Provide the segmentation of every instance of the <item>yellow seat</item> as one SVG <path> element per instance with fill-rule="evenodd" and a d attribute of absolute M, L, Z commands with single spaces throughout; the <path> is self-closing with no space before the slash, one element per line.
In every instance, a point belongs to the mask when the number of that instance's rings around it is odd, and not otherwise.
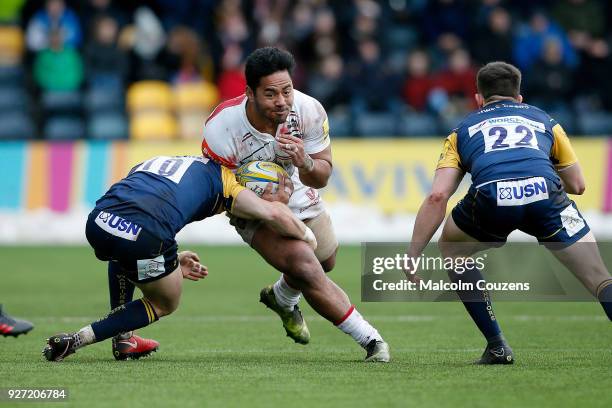
<path fill-rule="evenodd" d="M 175 119 L 170 113 L 164 112 L 141 112 L 132 116 L 130 122 L 130 137 L 135 140 L 167 140 L 176 138 L 177 130 L 177 125 Z"/>
<path fill-rule="evenodd" d="M 180 84 L 176 86 L 174 91 L 175 103 L 178 111 L 191 111 L 195 110 L 200 111 L 211 111 L 218 102 L 219 93 L 215 85 L 209 82 L 196 82 L 194 83 L 190 83 Z"/>
<path fill-rule="evenodd" d="M 178 122 L 179 128 L 179 137 L 183 139 L 201 139 L 205 120 L 209 115 L 211 111 L 192 111 L 190 112 L 186 112 L 179 114 Z"/>
<path fill-rule="evenodd" d="M 0 65 L 14 65 L 20 63 L 24 50 L 24 34 L 20 27 L 16 26 L 0 26 Z"/>
<path fill-rule="evenodd" d="M 130 112 L 135 113 L 148 110 L 157 110 L 168 111 L 172 109 L 173 100 L 170 87 L 166 82 L 160 81 L 139 81 L 130 86 L 127 92 L 127 105 Z"/>

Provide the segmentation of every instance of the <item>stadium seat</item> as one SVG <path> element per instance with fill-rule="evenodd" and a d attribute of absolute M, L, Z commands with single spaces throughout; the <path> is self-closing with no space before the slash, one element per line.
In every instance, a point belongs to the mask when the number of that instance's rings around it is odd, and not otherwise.
<path fill-rule="evenodd" d="M 355 121 L 355 131 L 359 136 L 378 137 L 394 136 L 397 132 L 397 120 L 392 114 L 386 113 L 365 113 L 358 116 Z"/>
<path fill-rule="evenodd" d="M 124 98 L 120 90 L 99 88 L 92 88 L 87 91 L 85 95 L 85 107 L 88 112 L 97 113 L 121 110 L 123 110 Z"/>
<path fill-rule="evenodd" d="M 202 114 L 199 112 L 185 112 L 178 115 L 179 137 L 185 139 L 196 139 L 201 138 L 203 127 L 205 121 L 209 114 Z"/>
<path fill-rule="evenodd" d="M 612 135 L 612 114 L 601 112 L 596 112 L 592 113 L 583 113 L 578 116 L 577 122 L 578 122 L 577 129 L 580 134 L 585 136 L 600 135 Z"/>
<path fill-rule="evenodd" d="M 403 115 L 400 124 L 400 135 L 408 137 L 417 136 L 415 137 L 428 136 L 440 136 L 437 119 L 425 113 L 408 113 Z"/>
<path fill-rule="evenodd" d="M 331 137 L 348 137 L 353 136 L 353 132 L 352 132 L 350 116 L 345 113 L 330 113 L 328 116 L 330 132 Z"/>
<path fill-rule="evenodd" d="M 127 103 L 129 111 L 132 113 L 148 110 L 171 110 L 173 101 L 172 94 L 170 87 L 167 83 L 160 81 L 141 81 L 135 83 L 128 88 L 127 93 Z"/>
<path fill-rule="evenodd" d="M 173 116 L 169 113 L 151 112 L 142 112 L 132 116 L 130 123 L 130 138 L 138 140 L 156 139 L 159 140 L 172 139 L 176 137 L 177 131 L 177 125 Z"/>
<path fill-rule="evenodd" d="M 13 65 L 11 66 L 0 66 L 0 86 L 15 86 L 15 84 L 21 84 L 23 80 L 24 76 L 24 71 L 22 66 L 18 65 Z"/>
<path fill-rule="evenodd" d="M 42 94 L 42 106 L 44 110 L 49 113 L 73 113 L 81 111 L 82 97 L 80 91 L 47 91 Z"/>
<path fill-rule="evenodd" d="M 212 110 L 217 103 L 219 98 L 219 93 L 215 85 L 208 82 L 198 82 L 194 83 L 187 83 L 177 85 L 174 90 L 174 99 L 177 110 L 182 111 L 189 111 L 193 110 L 209 112 Z"/>
<path fill-rule="evenodd" d="M 30 139 L 34 138 L 36 133 L 34 125 L 29 116 L 24 112 L 9 112 L 9 113 L 0 113 L 0 140 L 15 139 Z"/>
<path fill-rule="evenodd" d="M 24 49 L 24 37 L 23 32 L 19 26 L 0 26 L 0 65 L 17 65 L 21 61 Z"/>
<path fill-rule="evenodd" d="M 4 112 L 9 111 L 19 111 L 28 109 L 29 105 L 28 97 L 24 89 L 20 87 L 16 86 L 12 86 L 0 86 L 0 111 Z"/>
<path fill-rule="evenodd" d="M 127 121 L 124 115 L 120 112 L 108 112 L 104 113 L 97 113 L 90 117 L 87 124 L 87 136 L 89 139 L 108 140 L 126 139 L 129 137 Z"/>
<path fill-rule="evenodd" d="M 77 116 L 53 116 L 48 118 L 44 126 L 43 137 L 48 140 L 73 140 L 83 138 L 85 135 L 85 129 L 82 120 Z"/>

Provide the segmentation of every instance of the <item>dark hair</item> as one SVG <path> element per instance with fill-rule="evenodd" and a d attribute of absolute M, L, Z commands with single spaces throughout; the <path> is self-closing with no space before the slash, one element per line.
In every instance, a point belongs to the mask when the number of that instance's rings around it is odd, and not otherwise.
<path fill-rule="evenodd" d="M 515 98 L 519 96 L 520 92 L 521 78 L 521 71 L 513 65 L 505 62 L 497 61 L 488 63 L 477 72 L 477 85 L 478 91 L 486 100 L 495 95 Z"/>
<path fill-rule="evenodd" d="M 295 65 L 295 61 L 293 55 L 286 51 L 273 47 L 265 47 L 257 49 L 248 56 L 246 60 L 245 73 L 247 84 L 254 92 L 259 84 L 261 78 L 272 74 L 279 71 L 288 71 L 290 75 Z"/>

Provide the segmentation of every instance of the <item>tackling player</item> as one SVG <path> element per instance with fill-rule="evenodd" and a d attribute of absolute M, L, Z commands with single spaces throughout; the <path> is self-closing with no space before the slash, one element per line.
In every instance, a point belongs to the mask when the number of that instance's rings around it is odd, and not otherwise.
<path fill-rule="evenodd" d="M 467 257 L 483 249 L 502 246 L 511 232 L 517 229 L 535 237 L 553 253 L 585 286 L 601 303 L 607 316 L 612 320 L 612 279 L 601 258 L 593 234 L 574 203 L 566 194 L 584 194 L 585 184 L 580 165 L 561 125 L 538 108 L 524 103 L 520 91 L 521 73 L 515 66 L 502 62 L 491 62 L 479 70 L 477 77 L 478 93 L 475 97 L 480 109 L 466 117 L 445 141 L 434 178 L 432 190 L 419 209 L 408 254 L 412 257 L 418 257 L 444 219 L 448 200 L 455 191 L 466 172 L 472 175 L 472 185 L 464 198 L 460 201 L 446 220 L 438 245 L 443 257 Z M 478 364 L 510 364 L 514 362 L 514 356 L 500 329 L 487 291 L 457 291 L 469 314 L 487 340 L 487 346 Z M 479 269 L 473 268 L 460 275 L 449 270 L 450 280 L 475 283 L 483 278 Z"/>
<path fill-rule="evenodd" d="M 199 280 L 209 273 L 199 262 L 197 254 L 188 251 L 178 252 L 175 236 L 185 225 L 214 215 L 226 209 L 241 217 L 259 219 L 279 235 L 315 248 L 317 244 L 312 231 L 296 218 L 284 204 L 262 200 L 254 193 L 238 184 L 232 171 L 202 157 L 170 157 L 160 156 L 148 160 L 134 167 L 126 178 L 113 185 L 105 195 L 96 202 L 96 206 L 89 216 L 86 226 L 86 236 L 98 259 L 116 263 L 128 279 L 141 289 L 144 298 L 128 302 L 111 311 L 107 317 L 92 323 L 75 333 L 54 335 L 49 338 L 43 352 L 47 360 L 59 361 L 84 346 L 144 327 L 173 312 L 178 306 L 182 290 L 182 278 Z M 278 188 L 285 189 L 284 180 L 281 175 Z"/>
<path fill-rule="evenodd" d="M 268 263 L 284 274 L 275 284 L 261 290 L 260 300 L 280 316 L 288 336 L 298 343 L 305 344 L 310 341 L 310 334 L 297 305 L 302 292 L 314 309 L 360 343 L 368 352 L 368 359 L 380 352 L 382 361 L 388 359 L 387 346 L 378 333 L 354 308 L 343 291 L 323 274 L 334 268 L 338 243 L 327 212 L 317 190 L 325 186 L 331 176 L 332 160 L 327 116 L 324 109 L 317 100 L 294 89 L 291 74 L 295 62 L 291 53 L 267 46 L 256 50 L 247 58 L 245 70 L 247 85 L 246 94 L 219 104 L 207 120 L 203 132 L 202 150 L 204 155 L 232 169 L 254 160 L 274 161 L 286 169 L 295 187 L 288 204 L 295 215 L 311 228 L 317 239 L 318 247 L 314 252 L 302 243 L 286 239 L 259 222 L 233 218 L 232 222 L 244 241 L 257 251 Z"/>

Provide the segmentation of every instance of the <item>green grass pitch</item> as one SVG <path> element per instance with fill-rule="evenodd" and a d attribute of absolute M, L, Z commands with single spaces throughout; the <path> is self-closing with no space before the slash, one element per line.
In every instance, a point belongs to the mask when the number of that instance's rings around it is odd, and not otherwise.
<path fill-rule="evenodd" d="M 114 362 L 109 341 L 83 349 L 60 364 L 44 361 L 40 353 L 46 337 L 60 331 L 73 331 L 104 315 L 108 309 L 105 265 L 95 259 L 90 248 L 1 247 L 2 270 L 0 277 L 0 301 L 12 315 L 31 319 L 36 326 L 33 332 L 17 339 L 0 337 L 0 387 L 67 387 L 70 400 L 52 406 L 199 407 L 380 407 L 384 406 L 447 407 L 509 407 L 612 406 L 612 331 L 598 303 L 496 303 L 496 313 L 518 359 L 514 366 L 481 367 L 469 364 L 481 354 L 484 342 L 460 303 L 361 303 L 359 298 L 360 248 L 343 246 L 331 277 L 345 289 L 360 311 L 376 326 L 390 344 L 393 362 L 385 365 L 363 363 L 364 352 L 351 339 L 320 318 L 307 306 L 302 306 L 312 334 L 311 345 L 296 345 L 284 335 L 279 319 L 258 302 L 259 290 L 278 276 L 248 247 L 194 247 L 211 270 L 208 278 L 197 283 L 185 281 L 184 296 L 178 312 L 139 332 L 161 341 L 161 349 L 150 358 L 138 361 Z M 0 401 L 0 408 L 12 404 Z"/>

